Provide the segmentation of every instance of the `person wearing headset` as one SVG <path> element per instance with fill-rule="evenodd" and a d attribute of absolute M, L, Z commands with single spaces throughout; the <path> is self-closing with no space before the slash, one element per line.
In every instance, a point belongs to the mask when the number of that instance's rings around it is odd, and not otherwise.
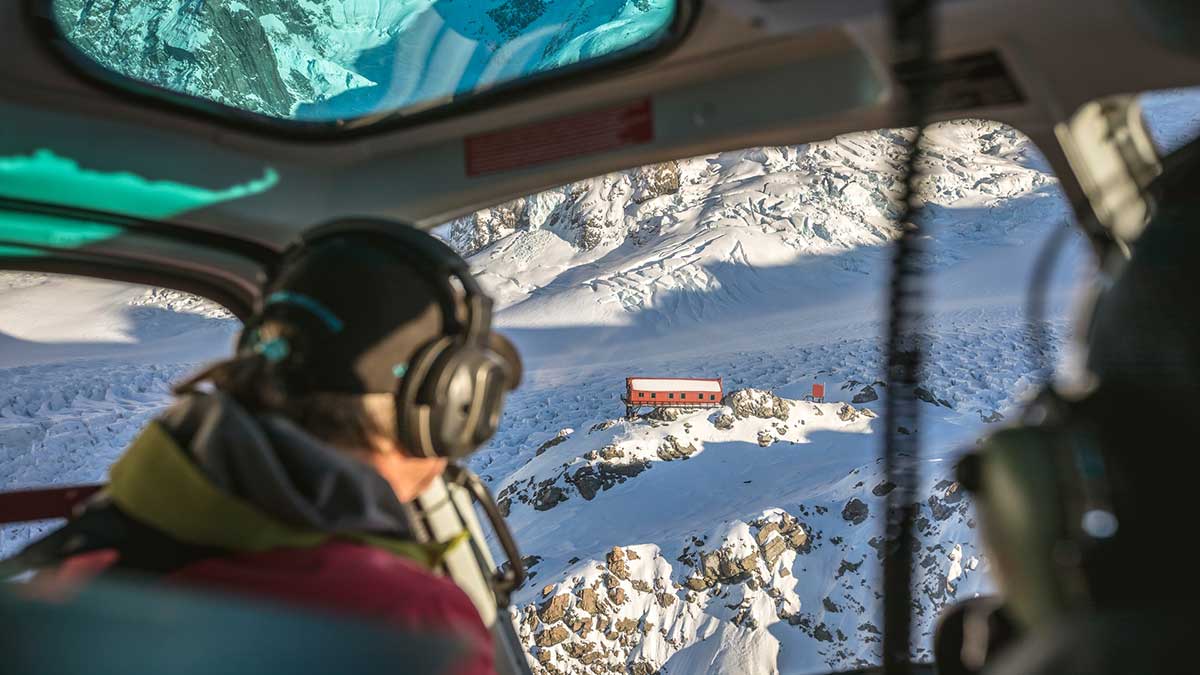
<path fill-rule="evenodd" d="M 490 635 L 468 597 L 451 581 L 432 572 L 448 543 L 422 541 L 409 504 L 424 492 L 453 458 L 467 455 L 494 433 L 504 395 L 520 378 L 520 360 L 511 344 L 490 330 L 491 301 L 479 291 L 465 263 L 449 247 L 420 230 L 390 223 L 356 220 L 319 229 L 287 255 L 276 277 L 265 286 L 261 310 L 245 325 L 235 356 L 207 368 L 179 388 L 177 402 L 144 429 L 112 468 L 110 484 L 79 518 L 22 553 L 32 563 L 55 561 L 39 583 L 64 588 L 100 574 L 127 572 L 157 575 L 166 582 L 249 595 L 307 607 L 382 619 L 415 629 L 448 632 L 468 647 L 456 675 L 482 675 L 493 671 Z"/>

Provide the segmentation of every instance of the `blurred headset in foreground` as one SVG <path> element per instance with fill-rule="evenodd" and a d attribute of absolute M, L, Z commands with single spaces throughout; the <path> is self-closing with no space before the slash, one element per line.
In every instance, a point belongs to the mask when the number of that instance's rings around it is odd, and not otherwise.
<path fill-rule="evenodd" d="M 1086 380 L 1069 389 L 1046 388 L 1024 410 L 1018 425 L 985 438 L 958 466 L 958 481 L 972 494 L 1007 612 L 1021 630 L 1035 629 L 1062 615 L 1091 609 L 1180 611 L 1195 594 L 1195 583 L 1168 593 L 1153 592 L 1135 580 L 1155 575 L 1158 564 L 1151 554 L 1198 511 L 1194 489 L 1196 452 L 1200 447 L 1198 416 L 1184 408 L 1200 400 L 1200 326 L 1197 297 L 1200 283 L 1200 144 L 1194 143 L 1173 156 L 1173 168 L 1152 185 L 1156 211 L 1129 260 L 1096 295 L 1086 332 Z"/>

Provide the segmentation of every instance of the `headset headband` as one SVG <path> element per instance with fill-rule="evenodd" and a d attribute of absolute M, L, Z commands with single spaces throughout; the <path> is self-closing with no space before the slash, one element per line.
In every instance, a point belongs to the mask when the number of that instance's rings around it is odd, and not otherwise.
<path fill-rule="evenodd" d="M 465 261 L 449 246 L 431 235 L 416 228 L 377 218 L 357 217 L 320 225 L 305 232 L 300 239 L 285 252 L 284 259 L 292 258 L 316 243 L 338 236 L 363 236 L 377 240 L 390 252 L 412 263 L 411 267 L 428 280 L 439 290 L 437 301 L 441 307 L 444 321 L 467 339 L 482 345 L 489 337 L 492 313 L 492 301 L 482 291 Z M 468 312 L 465 324 L 458 319 L 457 291 L 448 281 L 453 278 L 459 281 L 465 296 L 462 302 Z"/>

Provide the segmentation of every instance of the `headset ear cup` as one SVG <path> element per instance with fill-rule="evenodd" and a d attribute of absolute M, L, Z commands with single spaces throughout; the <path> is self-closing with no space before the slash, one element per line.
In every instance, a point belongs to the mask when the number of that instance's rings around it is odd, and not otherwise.
<path fill-rule="evenodd" d="M 491 354 L 472 345 L 459 344 L 446 351 L 430 373 L 428 384 L 433 388 L 432 394 L 437 403 L 431 411 L 432 436 L 437 439 L 440 454 L 449 457 L 463 457 L 474 451 L 494 433 L 494 428 L 490 427 L 496 417 L 492 413 L 497 392 L 502 392 L 505 379 L 502 365 Z"/>
<path fill-rule="evenodd" d="M 1002 431 L 988 438 L 974 455 L 960 462 L 958 474 L 970 491 L 996 574 L 1005 591 L 1013 618 L 1025 628 L 1038 625 L 1067 608 L 1068 602 L 1061 566 L 1058 562 L 1064 529 L 1063 498 L 1057 479 L 1055 444 L 1061 440 L 1056 430 L 1026 427 Z"/>
<path fill-rule="evenodd" d="M 432 428 L 434 409 L 438 404 L 435 392 L 431 391 L 430 381 L 439 363 L 444 357 L 446 351 L 452 347 L 454 340 L 450 336 L 437 339 L 417 354 L 400 383 L 396 398 L 396 417 L 399 424 L 399 439 L 408 451 L 417 456 L 432 457 L 444 456 Z"/>
<path fill-rule="evenodd" d="M 403 420 L 401 440 L 414 452 L 422 455 L 458 458 L 468 455 L 494 435 L 510 380 L 510 366 L 490 351 L 444 337 L 423 351 L 405 377 L 397 403 L 399 418 Z"/>

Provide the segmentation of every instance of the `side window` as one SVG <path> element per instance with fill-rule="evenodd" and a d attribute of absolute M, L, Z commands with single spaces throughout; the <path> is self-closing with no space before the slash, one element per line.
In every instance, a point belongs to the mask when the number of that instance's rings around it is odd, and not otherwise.
<path fill-rule="evenodd" d="M 229 354 L 240 323 L 226 309 L 201 298 L 172 290 L 68 276 L 0 271 L 0 382 L 0 490 L 99 483 L 105 480 L 109 467 L 143 426 L 169 403 L 173 384 L 206 362 Z M 12 555 L 34 536 L 55 524 L 47 522 L 9 526 L 0 531 L 0 556 Z"/>
<path fill-rule="evenodd" d="M 1143 120 L 1161 154 L 1165 156 L 1181 148 L 1200 136 L 1200 87 L 1147 92 L 1140 95 L 1138 101 L 1142 109 Z"/>

